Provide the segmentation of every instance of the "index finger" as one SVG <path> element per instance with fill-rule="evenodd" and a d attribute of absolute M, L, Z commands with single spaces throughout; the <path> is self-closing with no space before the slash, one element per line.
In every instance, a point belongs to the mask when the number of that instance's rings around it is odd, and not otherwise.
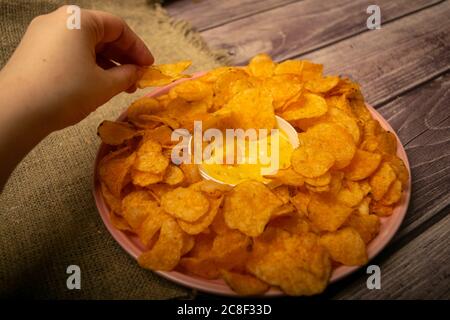
<path fill-rule="evenodd" d="M 154 61 L 154 59 L 150 51 L 145 44 L 130 28 L 123 19 L 105 12 L 90 10 L 86 10 L 90 14 L 89 25 L 93 28 L 95 37 L 96 51 L 101 52 L 102 56 L 120 63 L 122 64 L 126 64 L 130 63 L 145 66 L 151 65 Z"/>

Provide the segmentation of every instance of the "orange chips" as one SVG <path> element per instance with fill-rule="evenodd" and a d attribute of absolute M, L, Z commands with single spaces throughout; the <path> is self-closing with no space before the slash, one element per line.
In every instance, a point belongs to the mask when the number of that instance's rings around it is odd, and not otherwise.
<path fill-rule="evenodd" d="M 254 57 L 246 67 L 219 67 L 193 80 L 182 82 L 158 97 L 144 97 L 130 104 L 124 121 L 105 121 L 98 127 L 98 136 L 111 149 L 98 164 L 98 176 L 103 197 L 110 210 L 110 221 L 117 229 L 137 235 L 145 249 L 138 260 L 142 267 L 152 270 L 175 270 L 206 279 L 223 279 L 236 294 L 250 296 L 263 294 L 274 287 L 290 295 L 311 295 L 320 293 L 326 288 L 333 268 L 343 265 L 353 266 L 367 263 L 367 245 L 379 234 L 381 217 L 392 215 L 409 182 L 408 170 L 402 160 L 396 156 L 397 140 L 394 134 L 386 131 L 372 117 L 365 104 L 359 85 L 348 79 L 323 75 L 323 66 L 306 60 L 292 60 L 276 63 L 265 53 Z M 196 164 L 172 163 L 170 157 L 173 148 L 178 142 L 171 139 L 174 129 L 181 128 L 193 133 L 193 121 L 202 120 L 203 129 L 271 129 L 276 127 L 276 116 L 282 117 L 297 129 L 300 144 L 287 158 L 286 164 L 278 171 L 264 177 L 266 184 L 248 179 L 233 187 L 203 179 Z M 189 76 L 182 74 L 191 62 L 183 61 L 177 63 L 148 67 L 137 87 L 161 86 Z"/>

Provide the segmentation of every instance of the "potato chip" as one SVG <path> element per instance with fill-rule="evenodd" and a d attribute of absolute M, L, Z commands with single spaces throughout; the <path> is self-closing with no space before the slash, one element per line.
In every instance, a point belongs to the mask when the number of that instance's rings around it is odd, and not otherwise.
<path fill-rule="evenodd" d="M 266 178 L 272 179 L 275 182 L 291 186 L 299 186 L 299 187 L 304 185 L 304 178 L 303 176 L 299 174 L 291 168 L 286 168 L 288 169 L 279 169 L 277 173 L 273 175 L 263 176 Z"/>
<path fill-rule="evenodd" d="M 308 232 L 312 230 L 306 220 L 302 218 L 297 214 L 291 214 L 289 215 L 279 216 L 269 222 L 268 227 L 271 228 L 279 228 L 288 232 L 291 234 L 300 234 Z"/>
<path fill-rule="evenodd" d="M 274 72 L 275 75 L 285 74 L 289 74 L 302 75 L 304 62 L 303 61 L 295 60 L 287 60 L 280 63 L 275 67 Z"/>
<path fill-rule="evenodd" d="M 244 267 L 245 263 L 247 260 L 251 243 L 251 239 L 244 234 L 236 230 L 230 230 L 222 234 L 217 235 L 214 240 L 209 256 L 215 263 L 218 268 L 229 270 Z"/>
<path fill-rule="evenodd" d="M 378 144 L 377 151 L 388 154 L 395 155 L 397 150 L 397 139 L 394 134 L 390 132 L 385 131 L 377 135 L 377 140 Z"/>
<path fill-rule="evenodd" d="M 228 185 L 219 183 L 211 180 L 204 180 L 191 184 L 190 188 L 194 189 L 192 190 L 200 191 L 204 193 L 209 197 L 214 198 L 220 198 L 223 194 L 232 190 L 232 187 Z"/>
<path fill-rule="evenodd" d="M 225 221 L 230 228 L 239 230 L 249 236 L 257 236 L 263 232 L 265 226 L 269 220 L 274 209 L 282 205 L 282 201 L 263 184 L 255 181 L 246 181 L 237 185 L 225 198 L 223 212 Z"/>
<path fill-rule="evenodd" d="M 127 111 L 127 117 L 129 121 L 134 122 L 139 121 L 139 116 L 145 114 L 149 115 L 161 111 L 163 108 L 162 104 L 155 98 L 151 97 L 143 97 L 133 102 L 128 108 Z"/>
<path fill-rule="evenodd" d="M 186 81 L 179 84 L 171 89 L 170 93 L 171 97 L 176 98 L 174 97 L 179 97 L 187 101 L 197 101 L 202 100 L 208 97 L 213 95 L 212 87 L 209 85 L 199 80 L 193 80 L 191 81 Z"/>
<path fill-rule="evenodd" d="M 123 216 L 131 227 L 136 230 L 140 227 L 149 214 L 159 209 L 159 205 L 147 191 L 141 190 L 132 192 L 123 198 L 122 203 L 122 208 Z"/>
<path fill-rule="evenodd" d="M 173 190 L 175 187 L 168 185 L 164 183 L 156 183 L 158 184 L 153 184 L 146 187 L 146 188 L 155 199 L 156 199 L 160 204 L 162 195 L 163 195 L 168 192 Z"/>
<path fill-rule="evenodd" d="M 176 141 L 172 141 L 171 136 L 173 131 L 171 130 L 169 126 L 164 125 L 153 129 L 149 129 L 144 131 L 143 136 L 143 141 L 152 140 L 160 144 L 163 148 L 166 147 L 170 146 L 176 143 Z"/>
<path fill-rule="evenodd" d="M 325 114 L 328 110 L 328 106 L 324 98 L 318 95 L 309 93 L 305 93 L 301 99 L 288 105 L 281 115 L 286 121 L 291 121 L 309 118 L 313 118 L 321 116 Z"/>
<path fill-rule="evenodd" d="M 339 77 L 337 76 L 327 76 L 327 77 L 312 79 L 311 80 L 306 82 L 305 84 L 305 88 L 309 91 L 315 93 L 325 93 L 329 91 L 335 87 L 339 82 Z"/>
<path fill-rule="evenodd" d="M 101 189 L 103 198 L 110 209 L 110 210 L 115 212 L 120 215 L 121 215 L 122 210 L 121 203 L 121 199 L 113 195 L 106 185 L 107 184 L 101 183 Z"/>
<path fill-rule="evenodd" d="M 259 128 L 271 129 L 275 127 L 276 123 L 274 111 L 272 105 L 272 98 L 266 91 L 254 88 L 256 89 L 249 89 L 239 93 L 232 98 L 225 107 L 225 111 L 230 111 L 232 118 L 232 128 L 247 129 L 261 129 Z"/>
<path fill-rule="evenodd" d="M 273 99 L 273 105 L 276 110 L 282 108 L 288 101 L 301 93 L 302 87 L 300 80 L 297 76 L 292 75 L 288 74 L 278 75 L 265 79 L 261 85 L 263 87 L 269 91 Z"/>
<path fill-rule="evenodd" d="M 202 180 L 202 178 L 198 170 L 198 166 L 194 164 L 190 164 L 182 163 L 179 167 L 183 172 L 185 179 L 185 183 L 189 185 Z"/>
<path fill-rule="evenodd" d="M 234 291 L 240 295 L 249 296 L 260 295 L 264 293 L 269 289 L 269 285 L 266 283 L 251 275 L 246 274 L 242 274 L 225 270 L 221 270 L 221 276 L 230 287 Z"/>
<path fill-rule="evenodd" d="M 278 187 L 272 189 L 272 192 L 281 200 L 283 204 L 285 204 L 289 203 L 290 199 L 290 193 L 289 189 L 287 185 L 282 185 Z"/>
<path fill-rule="evenodd" d="M 148 211 L 147 215 L 145 219 L 139 227 L 137 231 L 140 240 L 144 246 L 149 246 L 149 244 L 153 238 L 160 230 L 163 224 L 167 220 L 172 218 L 164 212 L 161 207 L 157 207 L 152 211 Z"/>
<path fill-rule="evenodd" d="M 392 206 L 384 205 L 378 201 L 371 201 L 370 204 L 370 212 L 380 217 L 387 217 L 393 214 L 393 208 Z"/>
<path fill-rule="evenodd" d="M 175 268 L 179 261 L 181 256 L 181 251 L 183 247 L 183 242 L 184 236 L 182 231 L 174 219 L 168 219 L 163 222 L 160 232 L 160 235 L 156 243 L 151 250 L 143 253 L 138 257 L 138 262 L 141 267 L 153 270 L 160 270 L 169 271 Z"/>
<path fill-rule="evenodd" d="M 397 156 L 395 155 L 385 154 L 384 153 L 383 158 L 386 162 L 388 162 L 395 172 L 397 177 L 401 182 L 403 187 L 407 186 L 409 183 L 409 173 L 407 168 L 406 167 L 404 162 Z"/>
<path fill-rule="evenodd" d="M 251 74 L 256 77 L 260 77 L 264 78 L 272 76 L 275 68 L 275 65 L 270 56 L 266 54 L 259 54 L 255 56 L 250 60 L 248 67 Z"/>
<path fill-rule="evenodd" d="M 231 230 L 226 223 L 223 215 L 223 211 L 219 208 L 218 212 L 215 217 L 211 225 L 211 228 L 215 233 L 220 235 L 230 231 Z"/>
<path fill-rule="evenodd" d="M 220 270 L 215 264 L 214 260 L 206 258 L 188 257 L 182 257 L 179 263 L 179 267 L 181 271 L 188 273 L 208 279 L 215 279 L 219 278 L 220 274 Z"/>
<path fill-rule="evenodd" d="M 298 192 L 296 195 L 290 198 L 290 202 L 294 205 L 300 215 L 304 216 L 308 216 L 308 206 L 311 199 L 310 195 L 308 193 Z"/>
<path fill-rule="evenodd" d="M 316 64 L 310 61 L 304 60 L 302 62 L 303 64 L 303 68 L 302 73 L 303 81 L 307 82 L 315 79 L 322 78 L 323 69 L 323 65 L 321 64 Z"/>
<path fill-rule="evenodd" d="M 305 178 L 305 183 L 312 186 L 321 187 L 329 185 L 331 181 L 331 176 L 330 172 L 326 172 L 326 173 L 317 177 L 311 178 Z"/>
<path fill-rule="evenodd" d="M 291 163 L 294 170 L 303 176 L 309 178 L 313 178 L 321 176 L 325 174 L 335 163 L 335 157 L 331 153 L 326 150 L 322 150 L 313 145 L 303 145 L 296 149 L 292 154 L 291 159 Z"/>
<path fill-rule="evenodd" d="M 365 197 L 359 204 L 357 208 L 358 213 L 363 215 L 367 215 L 370 214 L 370 208 L 369 206 L 372 199 L 370 198 L 372 197 Z M 361 189 L 364 191 L 364 190 L 362 187 Z"/>
<path fill-rule="evenodd" d="M 158 86 L 163 86 L 169 84 L 174 81 L 186 77 L 191 77 L 187 75 L 180 74 L 185 70 L 191 65 L 191 61 L 182 61 L 172 64 L 168 64 L 154 65 L 146 68 L 145 72 L 142 76 L 137 82 L 137 87 L 142 88 Z"/>
<path fill-rule="evenodd" d="M 148 139 L 141 144 L 137 151 L 136 160 L 133 166 L 138 170 L 155 174 L 160 174 L 164 173 L 169 164 L 169 159 L 165 157 L 162 153 L 162 148 L 160 144 L 152 139 Z"/>
<path fill-rule="evenodd" d="M 164 176 L 162 180 L 163 182 L 173 186 L 178 185 L 182 183 L 184 179 L 184 175 L 182 170 L 177 166 L 173 165 L 169 165 L 168 169 L 166 171 Z"/>
<path fill-rule="evenodd" d="M 380 219 L 376 215 L 370 214 L 363 214 L 353 213 L 348 218 L 344 225 L 352 228 L 357 231 L 365 243 L 367 244 L 373 239 L 374 239 L 379 232 L 380 226 Z"/>
<path fill-rule="evenodd" d="M 124 148 L 111 153 L 106 156 L 100 161 L 99 168 L 99 174 L 100 180 L 104 183 L 114 196 L 120 198 L 122 189 L 130 180 L 130 174 L 131 168 L 135 160 L 136 156 L 134 152 L 130 154 L 129 152 L 129 148 Z"/>
<path fill-rule="evenodd" d="M 396 203 L 401 199 L 402 193 L 402 185 L 401 181 L 397 179 L 391 185 L 388 190 L 384 195 L 380 202 L 384 205 L 388 206 Z"/>
<path fill-rule="evenodd" d="M 194 222 L 207 213 L 210 207 L 210 204 L 206 196 L 204 196 L 201 192 L 188 188 L 179 187 L 162 195 L 161 200 L 161 205 L 166 212 L 179 219 L 189 222 Z"/>
<path fill-rule="evenodd" d="M 371 192 L 374 200 L 381 200 L 388 190 L 391 185 L 395 180 L 396 176 L 395 172 L 389 164 L 384 161 L 380 166 L 378 170 L 370 177 L 369 182 L 372 190 Z"/>
<path fill-rule="evenodd" d="M 160 123 L 168 126 L 173 129 L 181 128 L 180 127 L 180 123 L 177 121 L 169 117 L 165 117 L 156 115 L 148 115 L 144 114 L 139 116 L 139 120 L 142 120 L 146 122 L 152 122 L 160 124 Z"/>
<path fill-rule="evenodd" d="M 326 151 L 332 154 L 335 158 L 334 169 L 342 169 L 349 165 L 356 151 L 356 147 L 352 137 L 347 131 L 340 126 L 332 123 L 320 123 L 308 129 L 305 135 L 305 138 L 301 140 L 307 145 L 312 145 L 319 146 L 322 151 Z"/>
<path fill-rule="evenodd" d="M 336 197 L 337 201 L 349 207 L 356 207 L 363 199 L 365 195 L 359 184 L 356 182 L 350 181 L 345 179 L 343 185 Z"/>
<path fill-rule="evenodd" d="M 119 145 L 132 138 L 137 134 L 136 130 L 131 125 L 126 122 L 112 121 L 105 120 L 99 125 L 98 129 L 98 133 L 103 143 L 111 145 Z"/>
<path fill-rule="evenodd" d="M 270 228 L 267 237 L 260 237 L 255 239 L 253 250 L 248 260 L 247 267 L 250 272 L 263 281 L 271 285 L 278 286 L 288 295 L 312 295 L 322 292 L 326 287 L 331 270 L 331 267 L 328 255 L 324 247 L 320 245 L 318 237 L 311 233 L 307 233 L 299 235 L 291 235 L 287 232 L 283 235 L 276 234 L 284 231 L 274 228 Z"/>
<path fill-rule="evenodd" d="M 215 217 L 218 212 L 223 200 L 223 196 L 217 199 L 210 199 L 210 207 L 208 212 L 204 215 L 194 222 L 187 222 L 182 220 L 178 220 L 178 223 L 182 230 L 188 234 L 193 235 L 199 234 L 209 227 L 209 226 L 213 221 Z"/>
<path fill-rule="evenodd" d="M 234 96 L 233 87 L 233 83 L 240 80 L 244 80 L 248 79 L 249 75 L 243 70 L 238 69 L 234 68 L 230 68 L 218 76 L 217 81 L 213 84 L 214 98 L 214 109 L 218 110 L 227 104 L 230 99 Z"/>
<path fill-rule="evenodd" d="M 321 236 L 320 242 L 325 246 L 331 257 L 335 261 L 348 266 L 355 266 L 367 264 L 368 259 L 365 244 L 363 240 L 357 231 L 350 227 L 346 227 L 338 231 Z"/>
<path fill-rule="evenodd" d="M 363 150 L 357 149 L 353 158 L 350 164 L 345 169 L 345 178 L 353 181 L 357 181 L 362 180 L 372 175 L 379 166 L 382 158 L 380 154 L 368 152 Z"/>
<path fill-rule="evenodd" d="M 126 231 L 133 232 L 133 229 L 121 215 L 117 214 L 113 211 L 110 211 L 109 217 L 110 219 L 110 221 L 114 228 L 115 228 L 122 231 Z"/>
<path fill-rule="evenodd" d="M 191 235 L 187 234 L 184 234 L 183 241 L 183 246 L 181 250 L 181 256 L 183 256 L 189 253 L 193 248 L 195 244 L 195 237 Z"/>
<path fill-rule="evenodd" d="M 308 217 L 313 223 L 317 227 L 321 230 L 328 231 L 336 231 L 346 220 L 352 212 L 352 208 L 338 202 L 334 197 L 323 195 L 315 194 L 311 196 L 311 199 L 308 205 Z"/>
<path fill-rule="evenodd" d="M 136 169 L 132 169 L 131 174 L 131 176 L 133 184 L 138 186 L 145 187 L 149 186 L 149 185 L 157 183 L 162 181 L 163 179 L 163 175 L 162 173 L 158 174 L 153 174 L 155 173 L 141 171 Z"/>

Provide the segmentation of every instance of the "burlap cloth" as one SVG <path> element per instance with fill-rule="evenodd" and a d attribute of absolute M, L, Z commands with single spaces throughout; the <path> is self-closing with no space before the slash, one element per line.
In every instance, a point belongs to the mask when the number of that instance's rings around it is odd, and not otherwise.
<path fill-rule="evenodd" d="M 141 91 L 133 95 L 121 94 L 100 108 L 79 124 L 52 134 L 39 144 L 18 166 L 10 178 L 0 198 L 0 297 L 16 297 L 74 299 L 145 299 L 191 298 L 194 294 L 191 290 L 174 284 L 142 268 L 118 245 L 105 228 L 96 209 L 92 194 L 93 166 L 99 140 L 96 134 L 96 126 L 104 119 L 115 119 L 131 101 L 146 92 Z M 193 71 L 215 67 L 224 62 L 224 56 L 209 51 L 200 38 L 185 22 L 175 22 L 158 6 L 150 5 L 143 0 L 111 1 L 87 1 L 82 4 L 122 16 L 150 47 L 158 63 L 187 59 L 193 60 Z M 1 42 L 0 61 L 2 67 L 14 49 L 30 20 L 36 15 L 51 11 L 60 5 L 60 1 L 32 1 L 0 0 L 0 30 Z M 81 290 L 68 290 L 66 286 L 66 268 L 73 264 L 81 267 Z"/>

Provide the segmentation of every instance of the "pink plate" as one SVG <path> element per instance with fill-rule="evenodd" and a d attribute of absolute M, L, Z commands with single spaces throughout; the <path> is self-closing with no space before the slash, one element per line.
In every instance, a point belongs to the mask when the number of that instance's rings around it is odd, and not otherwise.
<path fill-rule="evenodd" d="M 393 129 L 385 119 L 371 106 L 366 105 L 374 118 L 378 120 L 383 128 L 395 134 L 399 147 L 396 155 L 403 160 L 409 172 L 409 180 L 407 188 L 404 191 L 401 200 L 390 217 L 380 219 L 381 223 L 380 231 L 376 238 L 372 240 L 368 246 L 368 253 L 369 259 L 374 258 L 388 243 L 397 231 L 401 224 L 407 211 L 411 192 L 411 177 L 408 159 L 405 151 L 398 137 Z M 106 144 L 101 144 L 95 161 L 94 184 L 94 188 L 93 192 L 97 208 L 106 227 L 114 238 L 126 252 L 136 259 L 145 249 L 136 236 L 118 230 L 112 226 L 109 216 L 109 210 L 103 198 L 99 182 L 97 178 L 97 166 L 101 158 L 109 152 L 110 148 Z M 178 284 L 195 289 L 214 294 L 232 296 L 238 295 L 228 287 L 223 280 L 209 280 L 198 277 L 185 274 L 175 271 L 168 272 L 160 271 L 156 271 L 157 274 Z M 332 283 L 356 271 L 359 267 L 340 266 L 333 271 L 330 281 Z M 185 81 L 189 81 L 189 79 L 182 79 L 164 87 L 160 88 L 151 92 L 146 96 L 153 97 L 165 94 L 173 87 L 179 83 Z M 278 296 L 285 294 L 277 289 L 270 289 L 264 296 Z M 126 116 L 125 113 L 120 116 L 118 120 L 124 120 Z M 192 79 L 200 76 L 204 73 L 197 73 Z"/>

